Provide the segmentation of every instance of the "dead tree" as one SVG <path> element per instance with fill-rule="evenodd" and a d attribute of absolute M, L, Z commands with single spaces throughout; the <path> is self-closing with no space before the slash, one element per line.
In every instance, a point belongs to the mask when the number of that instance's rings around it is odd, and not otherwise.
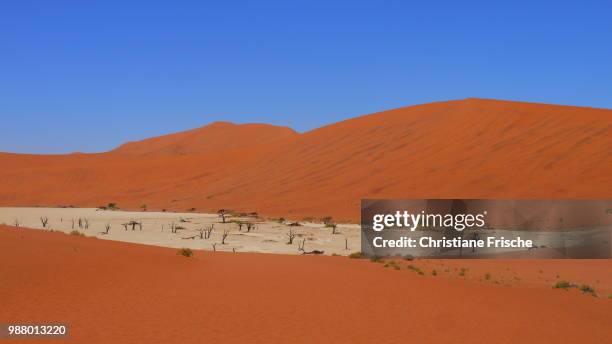
<path fill-rule="evenodd" d="M 213 251 L 216 251 L 216 243 L 213 243 L 212 245 Z"/>
<path fill-rule="evenodd" d="M 337 224 L 333 223 L 328 225 L 331 229 L 332 227 L 332 234 L 339 234 L 339 232 L 337 232 Z"/>
<path fill-rule="evenodd" d="M 46 228 L 48 223 L 48 218 L 46 217 L 40 217 L 41 225 L 42 223 L 43 228 Z"/>
<path fill-rule="evenodd" d="M 294 231 L 290 229 L 288 233 L 287 232 L 288 240 L 287 244 L 291 245 L 292 244 L 294 239 L 296 235 Z"/>
<path fill-rule="evenodd" d="M 20 228 L 20 224 L 18 220 L 19 219 L 15 219 L 13 225 L 18 228 L 19 226 Z"/>
<path fill-rule="evenodd" d="M 74 229 L 75 225 L 75 221 L 73 217 L 72 220 L 72 224 L 71 229 Z"/>
<path fill-rule="evenodd" d="M 345 250 L 349 250 L 348 243 L 348 238 L 345 237 Z"/>
<path fill-rule="evenodd" d="M 241 231 L 243 224 L 243 222 L 237 222 L 239 231 Z"/>
<path fill-rule="evenodd" d="M 211 236 L 211 234 L 214 228 L 214 224 L 210 224 L 212 225 L 206 229 L 205 230 L 204 237 L 205 239 L 209 239 Z"/>
<path fill-rule="evenodd" d="M 125 231 L 129 230 L 128 229 L 128 223 L 123 223 L 122 226 L 123 226 Z"/>
<path fill-rule="evenodd" d="M 88 229 L 89 225 L 89 221 L 86 217 L 84 220 L 84 228 L 87 229 Z"/>
<path fill-rule="evenodd" d="M 108 222 L 105 226 L 105 232 L 102 234 L 109 234 L 109 233 L 111 226 Z"/>
<path fill-rule="evenodd" d="M 320 250 L 313 250 L 311 251 L 303 251 L 304 256 L 305 255 L 309 254 L 318 255 L 324 254 L 324 251 Z"/>
<path fill-rule="evenodd" d="M 224 231 L 224 232 L 222 236 L 222 243 L 220 244 L 224 245 L 226 244 L 225 241 L 228 235 L 229 235 L 229 231 L 225 230 Z"/>
<path fill-rule="evenodd" d="M 226 214 L 224 209 L 220 209 L 218 212 L 218 214 L 221 218 L 222 219 L 222 223 L 226 223 Z"/>
<path fill-rule="evenodd" d="M 255 224 L 251 223 L 247 223 L 247 232 L 250 232 L 251 230 L 255 230 Z"/>
<path fill-rule="evenodd" d="M 298 241 L 298 251 L 302 251 L 303 253 L 304 249 L 306 238 L 303 239 L 301 245 Z"/>
<path fill-rule="evenodd" d="M 133 220 L 129 222 L 128 221 L 128 225 L 131 225 L 132 227 L 132 231 L 136 231 L 135 230 L 136 227 L 139 223 Z"/>
<path fill-rule="evenodd" d="M 79 217 L 78 222 L 79 229 L 83 229 L 83 222 L 82 218 Z"/>

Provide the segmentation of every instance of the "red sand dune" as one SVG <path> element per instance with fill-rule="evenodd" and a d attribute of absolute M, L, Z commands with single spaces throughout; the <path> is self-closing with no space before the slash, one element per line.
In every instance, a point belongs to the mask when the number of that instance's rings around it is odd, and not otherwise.
<path fill-rule="evenodd" d="M 71 328 L 70 342 L 87 343 L 242 343 L 251 342 L 274 343 L 568 343 L 604 343 L 610 340 L 612 301 L 542 286 L 509 287 L 442 276 L 421 276 L 406 269 L 395 271 L 365 260 L 354 260 L 343 257 L 284 256 L 281 260 L 278 255 L 196 252 L 194 259 L 177 255 L 177 250 L 93 239 L 35 230 L 0 227 L 0 301 L 0 319 L 29 322 L 66 322 Z M 590 278 L 609 278 L 609 261 L 580 261 L 578 265 L 560 261 L 531 262 L 489 261 L 486 269 L 495 276 L 511 269 L 518 274 L 537 269 L 544 263 L 546 272 L 565 276 L 582 274 L 580 270 L 588 269 Z M 6 342 L 29 343 L 35 341 L 20 339 Z"/>
<path fill-rule="evenodd" d="M 339 220 L 358 221 L 360 198 L 609 198 L 612 181 L 612 110 L 476 99 L 468 99 L 407 107 L 360 117 L 330 125 L 299 135 L 286 128 L 258 125 L 216 124 L 191 131 L 127 144 L 109 153 L 50 156 L 0 154 L 0 205 L 95 206 L 115 202 L 121 207 L 135 209 L 146 203 L 149 209 L 185 210 L 192 208 L 202 211 L 224 208 L 257 212 L 266 215 L 297 219 L 330 215 Z"/>
<path fill-rule="evenodd" d="M 125 154 L 154 155 L 164 154 L 171 155 L 179 155 L 209 153 L 232 149 L 249 147 L 263 143 L 273 142 L 280 139 L 295 137 L 299 134 L 288 127 L 281 127 L 264 124 L 251 124 L 237 125 L 226 122 L 216 122 L 200 128 L 124 144 L 117 148 L 113 152 Z"/>

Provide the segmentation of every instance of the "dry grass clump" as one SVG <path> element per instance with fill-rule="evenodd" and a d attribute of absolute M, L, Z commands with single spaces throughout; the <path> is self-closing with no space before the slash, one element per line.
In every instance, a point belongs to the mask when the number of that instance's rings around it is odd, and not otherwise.
<path fill-rule="evenodd" d="M 408 269 L 417 273 L 420 275 L 424 275 L 424 272 L 419 268 L 413 265 L 408 265 L 407 267 Z"/>
<path fill-rule="evenodd" d="M 386 263 L 385 262 L 384 267 L 390 267 L 396 270 L 400 270 L 401 267 L 400 266 L 396 261 L 390 261 Z"/>
<path fill-rule="evenodd" d="M 373 256 L 369 258 L 371 262 L 383 263 L 384 261 L 382 257 L 378 256 Z"/>
<path fill-rule="evenodd" d="M 571 287 L 572 287 L 572 283 L 571 285 L 568 281 L 563 280 L 556 282 L 553 286 L 553 288 L 558 289 L 567 289 Z"/>
<path fill-rule="evenodd" d="M 185 257 L 192 257 L 193 255 L 193 251 L 191 249 L 187 248 L 182 248 L 178 250 L 177 254 L 181 255 Z"/>
<path fill-rule="evenodd" d="M 588 285 L 584 284 L 579 287 L 579 290 L 586 294 L 589 294 L 593 296 L 596 296 L 595 289 Z"/>
<path fill-rule="evenodd" d="M 350 254 L 349 255 L 348 257 L 352 259 L 360 259 L 365 258 L 365 257 L 362 252 L 354 252 Z"/>

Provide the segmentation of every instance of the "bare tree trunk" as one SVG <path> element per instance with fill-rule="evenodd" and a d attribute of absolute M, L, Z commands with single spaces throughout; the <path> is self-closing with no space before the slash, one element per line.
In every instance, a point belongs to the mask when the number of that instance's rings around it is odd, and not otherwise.
<path fill-rule="evenodd" d="M 287 233 L 288 239 L 288 240 L 287 244 L 291 245 L 292 244 L 295 237 L 296 236 L 293 230 L 289 230 L 289 233 Z"/>

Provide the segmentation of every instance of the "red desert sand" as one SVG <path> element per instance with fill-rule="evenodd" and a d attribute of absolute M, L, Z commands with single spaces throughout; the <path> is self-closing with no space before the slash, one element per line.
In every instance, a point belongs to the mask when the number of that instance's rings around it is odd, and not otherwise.
<path fill-rule="evenodd" d="M 242 343 L 251 342 L 274 343 L 407 343 L 568 343 L 603 343 L 608 341 L 612 324 L 612 300 L 544 286 L 511 287 L 443 276 L 420 275 L 403 268 L 398 271 L 370 261 L 340 257 L 316 257 L 196 252 L 192 259 L 178 255 L 177 250 L 93 239 L 37 230 L 19 229 L 0 227 L 0 300 L 0 318 L 18 322 L 67 322 L 70 327 L 70 342 L 91 343 L 198 343 L 207 342 Z M 610 266 L 609 261 L 582 261 L 578 264 L 560 264 L 556 261 L 545 261 L 545 269 L 563 276 L 580 275 L 580 269 L 589 269 L 591 278 L 609 278 Z M 509 269 L 519 274 L 534 268 L 525 262 L 498 261 L 486 263 L 494 276 Z M 36 342 L 16 338 L 15 343 Z"/>
<path fill-rule="evenodd" d="M 305 217 L 333 216 L 339 222 L 358 222 L 360 198 L 609 198 L 612 181 L 612 110 L 478 99 L 467 99 L 413 106 L 355 118 L 299 134 L 288 128 L 265 125 L 236 125 L 228 123 L 215 123 L 202 128 L 126 144 L 108 153 L 46 156 L 40 155 L 0 154 L 0 206 L 98 206 L 114 202 L 124 209 L 138 209 L 144 203 L 151 211 L 164 209 L 182 211 L 193 208 L 201 212 L 225 208 L 299 220 Z"/>

